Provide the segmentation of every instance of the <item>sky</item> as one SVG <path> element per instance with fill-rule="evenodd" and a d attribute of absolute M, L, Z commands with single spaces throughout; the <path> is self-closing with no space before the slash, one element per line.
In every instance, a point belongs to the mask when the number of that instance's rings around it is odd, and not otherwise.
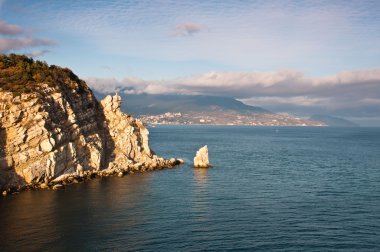
<path fill-rule="evenodd" d="M 70 68 L 95 89 L 113 91 L 125 87 L 132 93 L 174 93 L 220 95 L 234 97 L 246 103 L 281 112 L 304 116 L 315 114 L 328 114 L 348 118 L 365 125 L 380 125 L 380 1 L 323 1 L 285 1 L 241 1 L 237 0 L 219 1 L 124 0 L 59 1 L 47 0 L 0 0 L 0 53 L 23 53 L 40 60 Z"/>

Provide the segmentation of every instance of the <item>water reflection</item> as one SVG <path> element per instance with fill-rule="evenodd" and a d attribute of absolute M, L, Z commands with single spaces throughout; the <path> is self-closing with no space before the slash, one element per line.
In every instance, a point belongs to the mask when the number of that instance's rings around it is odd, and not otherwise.
<path fill-rule="evenodd" d="M 45 190 L 25 192 L 0 199 L 0 250 L 7 250 L 11 248 L 21 250 L 48 250 L 52 249 L 56 251 L 71 250 L 96 250 L 104 248 L 112 248 L 120 237 L 124 237 L 123 242 L 127 242 L 132 249 L 135 245 L 132 236 L 127 234 L 132 233 L 134 228 L 145 223 L 147 214 L 144 210 L 144 200 L 150 192 L 151 175 L 147 173 L 143 175 L 135 175 L 122 178 L 118 177 L 98 179 L 81 184 L 69 186 L 65 191 L 55 191 Z M 104 240 L 102 244 L 96 244 L 95 240 Z M 144 232 L 139 236 L 144 240 Z M 85 239 L 92 236 L 92 240 Z"/>
<path fill-rule="evenodd" d="M 195 168 L 193 169 L 195 180 L 198 186 L 203 186 L 201 187 L 207 186 L 208 180 L 208 168 Z"/>
<path fill-rule="evenodd" d="M 193 170 L 195 183 L 194 187 L 193 198 L 192 211 L 194 215 L 194 220 L 197 225 L 195 225 L 194 232 L 203 231 L 208 230 L 206 224 L 209 219 L 210 215 L 209 196 L 208 183 L 208 168 L 194 168 Z"/>
<path fill-rule="evenodd" d="M 12 195 L 2 200 L 0 207 L 0 223 L 1 243 L 6 251 L 7 246 L 15 245 L 37 251 L 41 249 L 41 244 L 45 241 L 53 241 L 58 239 L 56 231 L 56 224 L 53 219 L 56 200 L 56 195 L 46 191 L 40 191 L 36 192 L 29 191 L 16 195 Z"/>

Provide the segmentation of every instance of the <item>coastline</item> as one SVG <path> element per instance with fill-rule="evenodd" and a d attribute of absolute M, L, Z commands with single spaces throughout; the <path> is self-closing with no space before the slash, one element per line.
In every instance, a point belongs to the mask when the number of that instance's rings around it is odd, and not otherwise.
<path fill-rule="evenodd" d="M 159 161 L 157 165 L 153 165 L 141 163 L 137 163 L 129 165 L 124 168 L 111 168 L 100 170 L 92 170 L 84 171 L 79 174 L 78 173 L 64 174 L 52 180 L 43 179 L 41 178 L 26 185 L 9 187 L 2 191 L 2 195 L 6 196 L 10 194 L 16 194 L 23 191 L 28 190 L 48 189 L 57 190 L 64 189 L 68 185 L 80 183 L 93 179 L 105 177 L 115 176 L 122 177 L 129 174 L 133 174 L 165 169 L 173 169 L 184 163 L 183 159 L 178 159 L 174 158 L 168 159 L 158 158 Z"/>
<path fill-rule="evenodd" d="M 162 125 L 166 126 L 170 125 L 168 126 L 229 126 L 236 127 L 234 126 L 240 127 L 238 126 L 255 127 L 330 127 L 332 126 L 324 125 L 260 125 L 240 124 L 200 124 L 202 123 L 196 124 L 191 124 L 163 123 L 160 123 L 156 124 L 145 124 L 149 127 L 154 127 Z"/>

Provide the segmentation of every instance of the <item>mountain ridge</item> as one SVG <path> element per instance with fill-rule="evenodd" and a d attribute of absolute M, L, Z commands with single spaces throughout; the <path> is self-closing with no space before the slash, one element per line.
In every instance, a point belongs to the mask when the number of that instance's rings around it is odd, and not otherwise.
<path fill-rule="evenodd" d="M 346 119 L 334 116 L 321 114 L 315 114 L 310 117 L 310 120 L 322 122 L 329 126 L 338 127 L 358 127 L 359 125 Z"/>
<path fill-rule="evenodd" d="M 123 111 L 127 111 L 133 115 L 138 117 L 148 124 L 198 124 L 221 125 L 241 125 L 264 126 L 325 126 L 325 124 L 308 120 L 304 118 L 296 117 L 285 114 L 277 114 L 263 108 L 249 105 L 230 97 L 202 95 L 158 94 L 127 94 L 121 91 L 120 95 L 124 97 L 124 102 L 121 107 Z M 102 93 L 94 91 L 95 96 L 99 99 L 110 93 Z"/>
<path fill-rule="evenodd" d="M 122 110 L 127 111 L 133 115 L 137 116 L 146 115 L 156 115 L 168 112 L 175 113 L 201 112 L 223 110 L 229 110 L 238 111 L 242 113 L 263 113 L 272 114 L 272 112 L 263 108 L 244 104 L 244 103 L 233 98 L 220 96 L 198 95 L 186 95 L 164 94 L 127 94 L 120 92 L 122 93 L 118 93 L 123 99 L 125 101 L 122 105 Z M 106 95 L 113 94 L 111 93 L 101 93 L 95 90 L 94 89 L 94 94 L 98 99 L 102 99 Z"/>

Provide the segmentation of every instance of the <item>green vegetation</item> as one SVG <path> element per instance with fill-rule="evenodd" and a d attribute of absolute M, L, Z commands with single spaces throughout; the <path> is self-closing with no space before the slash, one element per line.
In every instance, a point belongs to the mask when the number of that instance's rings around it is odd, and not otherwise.
<path fill-rule="evenodd" d="M 11 54 L 9 55 L 0 55 L 0 89 L 4 91 L 11 91 L 15 97 L 24 93 L 30 93 L 34 92 L 41 93 L 44 91 L 41 84 L 45 84 L 59 91 L 67 89 L 75 89 L 80 93 L 85 92 L 88 88 L 84 81 L 79 79 L 69 68 L 63 68 L 53 65 L 49 66 L 46 62 L 36 61 L 24 55 Z"/>

